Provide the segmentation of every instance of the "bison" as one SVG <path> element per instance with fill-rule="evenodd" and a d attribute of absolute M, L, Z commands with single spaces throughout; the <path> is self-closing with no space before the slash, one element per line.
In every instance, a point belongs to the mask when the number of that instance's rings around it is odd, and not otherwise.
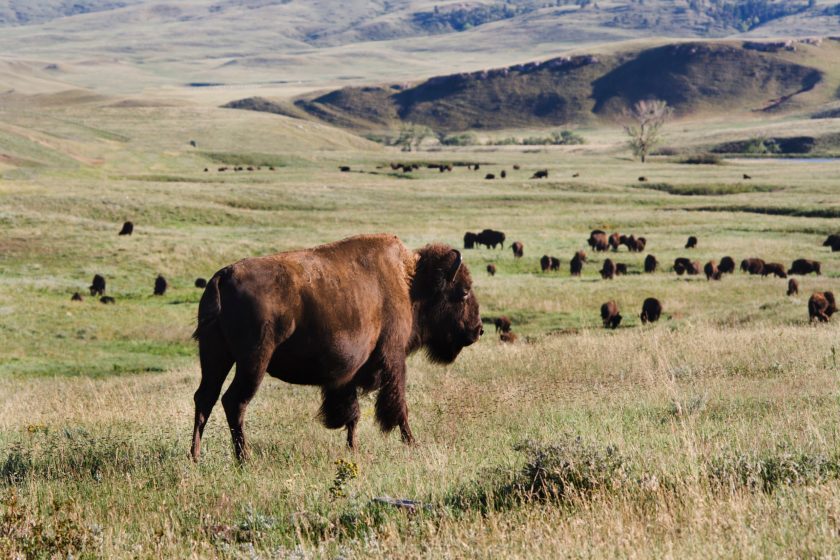
<path fill-rule="evenodd" d="M 493 180 L 495 179 L 495 175 L 491 173 L 489 173 L 485 175 L 485 180 Z"/>
<path fill-rule="evenodd" d="M 685 274 L 692 275 L 697 275 L 700 273 L 701 269 L 699 261 L 691 261 L 690 259 L 683 257 L 675 259 L 673 269 L 679 275 Z"/>
<path fill-rule="evenodd" d="M 109 296 L 102 296 L 99 301 L 104 304 L 113 304 L 115 303 L 115 299 L 113 297 Z"/>
<path fill-rule="evenodd" d="M 554 271 L 558 271 L 560 266 L 560 260 L 552 256 L 544 255 L 540 260 L 541 271 L 545 272 L 549 270 Z"/>
<path fill-rule="evenodd" d="M 92 283 L 89 289 L 91 296 L 97 296 L 95 295 L 103 296 L 106 290 L 106 281 L 104 277 L 99 274 L 95 274 L 92 280 Z"/>
<path fill-rule="evenodd" d="M 798 259 L 793 261 L 791 267 L 786 273 L 790 275 L 794 274 L 797 275 L 806 275 L 813 272 L 821 276 L 821 262 L 807 259 Z"/>
<path fill-rule="evenodd" d="M 623 234 L 620 238 L 620 243 L 626 246 L 630 252 L 640 252 L 644 251 L 646 244 L 646 238 L 642 237 L 637 238 L 633 235 L 627 236 Z"/>
<path fill-rule="evenodd" d="M 593 230 L 590 235 L 588 242 L 589 246 L 594 250 L 600 252 L 607 251 L 609 247 L 609 239 L 605 232 L 601 230 Z"/>
<path fill-rule="evenodd" d="M 748 174 L 743 174 L 742 176 L 744 180 L 750 180 L 753 178 Z"/>
<path fill-rule="evenodd" d="M 823 246 L 830 247 L 833 252 L 840 252 L 840 234 L 833 234 L 829 235 L 823 244 Z"/>
<path fill-rule="evenodd" d="M 164 295 L 168 287 L 168 284 L 166 280 L 162 275 L 158 275 L 155 280 L 153 294 L 156 296 L 160 296 Z"/>
<path fill-rule="evenodd" d="M 615 274 L 616 276 L 621 275 L 627 275 L 628 270 L 627 265 L 626 263 L 616 263 L 615 268 L 616 266 Z"/>
<path fill-rule="evenodd" d="M 495 249 L 498 244 L 504 249 L 505 234 L 503 232 L 490 229 L 485 229 L 478 233 L 475 240 L 476 244 L 487 246 L 485 247 Z"/>
<path fill-rule="evenodd" d="M 500 177 L 503 179 L 505 179 L 507 176 L 507 174 L 505 170 L 502 170 L 500 173 Z"/>
<path fill-rule="evenodd" d="M 349 172 L 351 171 L 351 167 L 347 166 L 340 166 L 339 168 L 340 172 Z M 251 170 L 251 168 L 248 169 Z"/>
<path fill-rule="evenodd" d="M 570 262 L 570 272 L 571 276 L 580 276 L 583 268 L 583 263 L 586 262 L 586 255 L 584 251 L 578 251 L 573 257 Z"/>
<path fill-rule="evenodd" d="M 657 322 L 661 316 L 662 310 L 662 305 L 658 299 L 654 298 L 648 298 L 644 300 L 640 317 L 643 324 Z"/>
<path fill-rule="evenodd" d="M 721 280 L 721 274 L 717 264 L 715 260 L 711 260 L 705 264 L 703 269 L 707 280 Z"/>
<path fill-rule="evenodd" d="M 129 221 L 125 221 L 118 235 L 123 236 L 123 235 L 127 235 L 129 236 L 133 234 L 133 231 L 134 227 L 133 222 Z"/>
<path fill-rule="evenodd" d="M 511 331 L 510 331 L 500 333 L 500 341 L 504 343 L 515 343 L 517 339 L 517 335 Z"/>
<path fill-rule="evenodd" d="M 207 282 L 205 278 L 200 277 L 195 279 L 194 286 L 197 288 L 206 288 Z"/>
<path fill-rule="evenodd" d="M 794 278 L 790 278 L 788 284 L 787 295 L 790 296 L 794 295 L 798 295 L 799 291 L 799 286 L 798 281 Z"/>
<path fill-rule="evenodd" d="M 322 387 L 321 419 L 328 429 L 347 428 L 347 444 L 354 449 L 356 428 L 360 415 L 358 393 L 379 390 L 374 413 L 381 429 L 387 432 L 399 426 L 403 442 L 412 443 L 405 397 L 407 355 L 423 349 L 434 363 L 452 363 L 464 348 L 476 342 L 483 331 L 470 273 L 459 252 L 446 244 L 431 244 L 412 252 L 394 235 L 361 235 L 309 249 L 241 260 L 214 273 L 199 303 L 197 327 L 193 336 L 198 342 L 202 379 L 194 396 L 195 410 L 191 456 L 198 461 L 203 430 L 231 367 L 236 364 L 235 377 L 222 398 L 237 460 L 244 461 L 249 453 L 243 426 L 247 406 L 256 393 L 265 373 L 290 383 Z"/>
<path fill-rule="evenodd" d="M 751 275 L 757 275 L 762 273 L 765 263 L 764 259 L 756 258 L 750 258 L 742 260 L 740 267 L 741 271 L 747 272 Z"/>
<path fill-rule="evenodd" d="M 490 276 L 494 276 L 496 272 L 496 268 L 495 264 L 489 263 L 486 268 L 487 272 Z"/>
<path fill-rule="evenodd" d="M 648 254 L 644 261 L 644 271 L 647 273 L 652 273 L 656 271 L 658 267 L 658 261 L 654 255 Z"/>
<path fill-rule="evenodd" d="M 514 170 L 520 170 L 521 168 L 522 167 L 518 164 L 515 164 L 512 166 Z"/>
<path fill-rule="evenodd" d="M 614 233 L 608 237 L 608 243 L 610 247 L 611 247 L 613 251 L 617 251 L 620 245 L 621 234 L 617 233 Z"/>
<path fill-rule="evenodd" d="M 648 180 L 646 176 L 639 176 L 638 178 L 638 182 L 647 182 Z"/>
<path fill-rule="evenodd" d="M 811 323 L 818 319 L 821 322 L 827 322 L 830 318 L 837 310 L 834 294 L 830 291 L 824 292 L 815 292 L 810 298 L 808 304 L 809 315 Z"/>
<path fill-rule="evenodd" d="M 464 235 L 464 249 L 473 249 L 475 246 L 477 238 L 477 234 L 473 232 L 466 232 Z"/>
<path fill-rule="evenodd" d="M 616 273 L 616 265 L 611 259 L 607 258 L 604 262 L 602 268 L 600 272 L 602 279 L 613 279 Z"/>
<path fill-rule="evenodd" d="M 689 236 L 686 243 L 685 248 L 688 249 L 696 248 L 698 241 L 697 237 L 695 236 Z"/>
<path fill-rule="evenodd" d="M 619 325 L 622 319 L 622 317 L 619 312 L 618 307 L 614 299 L 602 304 L 600 311 L 604 328 L 616 329 Z"/>
<path fill-rule="evenodd" d="M 71 301 L 75 302 L 79 302 L 83 301 L 83 297 L 82 296 L 79 292 L 75 292 L 71 297 Z"/>
<path fill-rule="evenodd" d="M 522 258 L 524 254 L 524 247 L 522 243 L 518 241 L 514 241 L 511 246 L 514 258 Z"/>
<path fill-rule="evenodd" d="M 548 170 L 537 170 L 531 177 L 531 179 L 539 179 L 548 178 Z"/>
<path fill-rule="evenodd" d="M 497 334 L 499 332 L 509 332 L 512 326 L 511 322 L 509 318 L 505 316 L 502 316 L 495 319 L 494 323 Z"/>
<path fill-rule="evenodd" d="M 765 263 L 761 275 L 765 277 L 772 274 L 779 278 L 787 278 L 784 267 L 781 263 Z"/>
<path fill-rule="evenodd" d="M 721 274 L 730 274 L 734 273 L 735 269 L 735 263 L 731 256 L 724 256 L 721 260 L 718 266 L 718 270 L 719 270 Z"/>

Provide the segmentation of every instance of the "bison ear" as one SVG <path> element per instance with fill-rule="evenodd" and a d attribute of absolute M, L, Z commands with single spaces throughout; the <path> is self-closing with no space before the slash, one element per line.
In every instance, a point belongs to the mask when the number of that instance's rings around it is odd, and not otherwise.
<path fill-rule="evenodd" d="M 456 258 L 447 274 L 447 280 L 450 282 L 454 281 L 457 274 L 461 267 L 462 263 L 462 258 L 461 254 L 458 250 L 454 249 L 451 251 L 454 253 Z"/>

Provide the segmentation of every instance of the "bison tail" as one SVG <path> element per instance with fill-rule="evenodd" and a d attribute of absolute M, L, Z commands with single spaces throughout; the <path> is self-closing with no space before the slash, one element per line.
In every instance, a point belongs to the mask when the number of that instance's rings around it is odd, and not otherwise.
<path fill-rule="evenodd" d="M 219 289 L 220 274 L 216 273 L 208 282 L 200 301 L 198 309 L 197 326 L 192 336 L 193 340 L 199 341 L 203 334 L 217 322 L 221 311 L 221 305 Z"/>

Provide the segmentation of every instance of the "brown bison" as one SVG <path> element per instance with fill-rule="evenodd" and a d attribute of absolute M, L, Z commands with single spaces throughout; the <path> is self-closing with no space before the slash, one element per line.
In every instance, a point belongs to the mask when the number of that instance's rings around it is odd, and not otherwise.
<path fill-rule="evenodd" d="M 616 266 L 615 273 L 616 276 L 621 275 L 627 275 L 628 270 L 627 265 L 626 263 L 616 263 L 615 268 Z"/>
<path fill-rule="evenodd" d="M 106 281 L 104 277 L 99 274 L 95 274 L 92 280 L 92 283 L 89 289 L 91 297 L 96 295 L 103 296 L 106 290 Z"/>
<path fill-rule="evenodd" d="M 823 244 L 823 246 L 830 247 L 832 252 L 836 252 L 840 251 L 840 234 L 833 234 L 829 235 Z"/>
<path fill-rule="evenodd" d="M 375 408 L 380 429 L 387 432 L 398 426 L 404 443 L 412 443 L 405 397 L 407 356 L 422 348 L 434 363 L 452 363 L 463 349 L 477 341 L 483 331 L 470 274 L 458 251 L 445 244 L 431 244 L 412 252 L 394 235 L 360 235 L 310 249 L 245 259 L 221 269 L 211 278 L 199 304 L 196 332 L 202 375 L 195 397 L 195 417 L 191 455 L 197 461 L 204 428 L 232 364 L 236 363 L 236 375 L 222 399 L 237 458 L 241 461 L 248 455 L 243 423 L 247 406 L 256 393 L 265 373 L 293 384 L 321 386 L 320 418 L 329 429 L 347 428 L 347 445 L 355 447 L 355 432 L 360 415 L 358 392 L 379 390 Z"/>
<path fill-rule="evenodd" d="M 485 180 L 493 180 L 495 179 L 495 175 L 491 173 L 489 173 L 485 175 Z"/>
<path fill-rule="evenodd" d="M 524 247 L 522 243 L 518 241 L 513 242 L 511 246 L 514 258 L 522 258 L 524 254 Z"/>
<path fill-rule="evenodd" d="M 742 176 L 744 180 L 750 180 L 753 178 L 748 174 L 743 174 Z"/>
<path fill-rule="evenodd" d="M 662 306 L 659 300 L 655 298 L 648 298 L 644 300 L 640 317 L 643 324 L 650 322 L 651 323 L 659 321 L 662 311 Z"/>
<path fill-rule="evenodd" d="M 498 317 L 494 321 L 495 328 L 497 333 L 500 332 L 509 332 L 512 326 L 511 322 L 509 318 L 505 316 Z"/>
<path fill-rule="evenodd" d="M 622 317 L 619 312 L 618 307 L 614 299 L 602 304 L 600 311 L 604 328 L 616 329 L 619 325 L 622 319 Z"/>
<path fill-rule="evenodd" d="M 128 236 L 132 235 L 134 227 L 133 223 L 130 221 L 125 221 L 118 235 L 122 236 L 124 235 L 128 235 Z"/>
<path fill-rule="evenodd" d="M 818 320 L 821 322 L 827 322 L 830 318 L 837 310 L 834 294 L 830 291 L 824 292 L 815 292 L 810 298 L 808 304 L 809 315 L 811 322 Z"/>
<path fill-rule="evenodd" d="M 583 268 L 583 263 L 586 262 L 586 255 L 584 251 L 578 251 L 573 257 L 570 262 L 570 272 L 571 276 L 580 276 Z"/>
<path fill-rule="evenodd" d="M 638 178 L 638 182 L 647 182 L 648 180 L 646 176 L 639 176 Z"/>
<path fill-rule="evenodd" d="M 718 266 L 718 270 L 723 274 L 730 274 L 734 273 L 735 269 L 735 263 L 731 256 L 724 256 L 721 260 Z"/>
<path fill-rule="evenodd" d="M 696 248 L 698 241 L 697 237 L 693 236 L 689 236 L 687 240 L 685 247 L 687 249 Z"/>
<path fill-rule="evenodd" d="M 765 263 L 764 259 L 756 258 L 750 258 L 742 260 L 740 267 L 741 271 L 747 272 L 751 275 L 757 275 L 762 273 Z"/>
<path fill-rule="evenodd" d="M 589 246 L 594 250 L 600 252 L 607 251 L 609 247 L 609 241 L 608 237 L 604 231 L 600 230 L 593 230 L 590 235 L 588 242 Z"/>
<path fill-rule="evenodd" d="M 494 250 L 498 244 L 504 249 L 505 234 L 503 232 L 490 229 L 485 229 L 477 234 L 475 242 L 479 245 L 485 245 L 488 249 L 492 247 Z"/>
<path fill-rule="evenodd" d="M 642 237 L 637 238 L 631 234 L 630 236 L 622 235 L 620 237 L 620 244 L 625 245 L 630 252 L 640 252 L 644 251 L 646 244 L 646 238 Z"/>
<path fill-rule="evenodd" d="M 787 274 L 806 275 L 813 272 L 821 276 L 821 262 L 807 259 L 798 259 L 792 262 L 791 268 L 787 272 Z"/>
<path fill-rule="evenodd" d="M 617 233 L 614 233 L 608 237 L 608 242 L 613 251 L 617 251 L 620 245 L 621 234 Z"/>
<path fill-rule="evenodd" d="M 154 288 L 153 292 L 155 296 L 160 296 L 164 295 L 168 287 L 168 284 L 166 280 L 162 275 L 158 275 L 154 283 Z"/>
<path fill-rule="evenodd" d="M 500 177 L 503 179 L 505 179 L 507 175 L 506 171 L 504 170 L 503 169 L 500 173 Z"/>
<path fill-rule="evenodd" d="M 652 273 L 656 271 L 658 267 L 658 261 L 654 255 L 650 254 L 646 256 L 644 263 L 644 271 L 647 273 Z"/>
<path fill-rule="evenodd" d="M 207 283 L 206 279 L 200 277 L 195 280 L 194 285 L 197 288 L 202 288 L 202 289 L 206 287 Z"/>
<path fill-rule="evenodd" d="M 473 249 L 476 243 L 477 234 L 473 232 L 466 232 L 464 235 L 464 249 Z"/>
<path fill-rule="evenodd" d="M 491 263 L 489 264 L 488 264 L 486 268 L 487 272 L 490 276 L 494 276 L 497 270 L 495 264 Z"/>
<path fill-rule="evenodd" d="M 690 259 L 683 257 L 675 259 L 673 269 L 679 275 L 687 274 L 690 275 L 697 275 L 700 273 L 701 269 L 699 261 L 691 261 Z"/>
<path fill-rule="evenodd" d="M 347 166 L 340 166 L 339 168 L 340 172 L 349 172 L 351 171 L 351 167 Z M 250 168 L 249 166 L 249 170 L 253 170 Z"/>
<path fill-rule="evenodd" d="M 799 291 L 799 286 L 798 282 L 795 278 L 791 278 L 788 283 L 787 295 L 790 296 L 794 295 L 798 295 Z"/>
<path fill-rule="evenodd" d="M 765 263 L 763 268 L 761 274 L 765 277 L 772 274 L 779 278 L 787 278 L 784 267 L 781 263 Z"/>
<path fill-rule="evenodd" d="M 75 292 L 72 296 L 70 301 L 79 302 L 83 301 L 83 297 L 82 296 L 79 292 Z"/>
<path fill-rule="evenodd" d="M 514 170 L 520 170 L 521 168 L 522 167 L 518 164 L 514 164 L 513 167 Z"/>
<path fill-rule="evenodd" d="M 516 342 L 517 338 L 517 335 L 511 331 L 510 331 L 500 333 L 500 341 L 504 343 L 508 343 L 512 344 Z"/>
<path fill-rule="evenodd" d="M 600 272 L 602 279 L 613 279 L 616 273 L 616 265 L 611 259 L 607 258 L 604 262 L 602 268 Z"/>
<path fill-rule="evenodd" d="M 115 299 L 113 297 L 109 296 L 102 296 L 99 301 L 104 304 L 113 304 L 115 303 Z"/>
<path fill-rule="evenodd" d="M 707 280 L 721 280 L 721 273 L 715 260 L 711 260 L 704 265 L 704 272 Z"/>
<path fill-rule="evenodd" d="M 558 271 L 560 267 L 560 260 L 555 257 L 544 255 L 540 260 L 541 271 L 545 272 L 550 270 L 553 271 Z"/>
<path fill-rule="evenodd" d="M 531 177 L 531 179 L 539 179 L 548 178 L 548 170 L 537 170 Z"/>

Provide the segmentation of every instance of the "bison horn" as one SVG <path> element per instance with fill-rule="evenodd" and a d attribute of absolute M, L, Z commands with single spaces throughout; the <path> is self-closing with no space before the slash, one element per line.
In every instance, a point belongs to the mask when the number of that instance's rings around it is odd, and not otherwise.
<path fill-rule="evenodd" d="M 449 281 L 454 281 L 455 278 L 462 264 L 462 258 L 461 253 L 457 250 L 453 249 L 453 253 L 455 254 L 456 258 L 449 272 Z"/>

